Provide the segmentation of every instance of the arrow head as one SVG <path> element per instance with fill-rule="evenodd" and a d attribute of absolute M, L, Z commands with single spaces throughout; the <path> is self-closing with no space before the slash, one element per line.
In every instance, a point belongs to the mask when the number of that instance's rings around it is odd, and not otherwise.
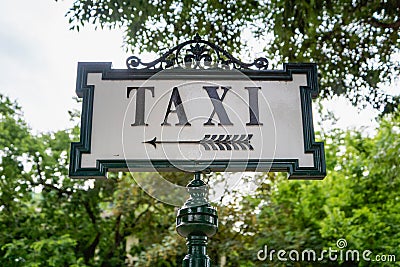
<path fill-rule="evenodd" d="M 146 141 L 142 143 L 147 143 L 153 145 L 156 150 L 156 146 L 157 140 L 155 136 L 152 140 Z"/>

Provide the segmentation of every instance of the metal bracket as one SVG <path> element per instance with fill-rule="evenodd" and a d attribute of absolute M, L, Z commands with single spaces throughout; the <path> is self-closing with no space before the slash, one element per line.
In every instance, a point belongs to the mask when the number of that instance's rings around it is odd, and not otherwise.
<path fill-rule="evenodd" d="M 259 70 L 264 70 L 268 69 L 269 61 L 263 57 L 256 58 L 252 63 L 245 63 L 234 57 L 229 53 L 217 45 L 201 38 L 197 33 L 193 39 L 179 44 L 166 52 L 159 58 L 151 62 L 143 62 L 138 56 L 131 56 L 127 58 L 126 65 L 128 69 L 151 69 L 158 70 L 179 68 L 182 69 L 237 69 L 239 70 L 250 69 L 254 67 Z"/>

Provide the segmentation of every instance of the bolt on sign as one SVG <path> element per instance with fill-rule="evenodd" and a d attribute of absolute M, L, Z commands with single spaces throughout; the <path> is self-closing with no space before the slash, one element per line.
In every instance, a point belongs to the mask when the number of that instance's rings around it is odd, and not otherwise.
<path fill-rule="evenodd" d="M 78 63 L 76 91 L 78 97 L 83 98 L 80 141 L 71 145 L 70 177 L 105 177 L 109 171 L 130 171 L 134 172 L 173 171 L 202 172 L 217 171 L 271 171 L 288 172 L 289 178 L 306 179 L 322 179 L 326 175 L 323 143 L 315 141 L 312 116 L 312 99 L 318 95 L 317 70 L 315 64 L 284 64 L 282 70 L 268 70 L 268 59 L 259 58 L 250 63 L 243 63 L 216 45 L 197 36 L 193 39 L 176 46 L 153 62 L 145 62 L 134 56 L 127 58 L 127 69 L 113 69 L 110 63 Z"/>

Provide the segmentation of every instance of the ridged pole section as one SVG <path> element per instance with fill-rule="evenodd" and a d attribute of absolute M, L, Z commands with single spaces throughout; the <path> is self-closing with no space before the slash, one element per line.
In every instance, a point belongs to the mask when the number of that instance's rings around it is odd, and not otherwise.
<path fill-rule="evenodd" d="M 184 258 L 182 265 L 184 267 L 211 267 L 211 261 L 206 251 L 208 238 L 209 238 L 216 234 L 218 227 L 218 219 L 217 210 L 211 206 L 208 200 L 208 186 L 201 179 L 201 173 L 195 173 L 194 179 L 187 185 L 187 187 L 190 197 L 180 209 L 179 209 L 176 222 L 176 229 L 179 234 L 187 239 L 188 253 Z"/>

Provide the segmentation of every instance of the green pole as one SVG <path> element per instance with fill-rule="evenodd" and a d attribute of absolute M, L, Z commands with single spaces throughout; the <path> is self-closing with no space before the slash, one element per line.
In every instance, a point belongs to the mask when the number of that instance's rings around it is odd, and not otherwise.
<path fill-rule="evenodd" d="M 194 178 L 187 186 L 190 197 L 180 209 L 179 209 L 176 222 L 176 227 L 178 234 L 187 239 L 188 254 L 184 257 L 182 267 L 211 267 L 211 261 L 206 251 L 208 238 L 216 234 L 218 227 L 218 221 L 217 210 L 208 203 L 208 186 L 201 179 L 201 173 L 195 173 Z"/>

